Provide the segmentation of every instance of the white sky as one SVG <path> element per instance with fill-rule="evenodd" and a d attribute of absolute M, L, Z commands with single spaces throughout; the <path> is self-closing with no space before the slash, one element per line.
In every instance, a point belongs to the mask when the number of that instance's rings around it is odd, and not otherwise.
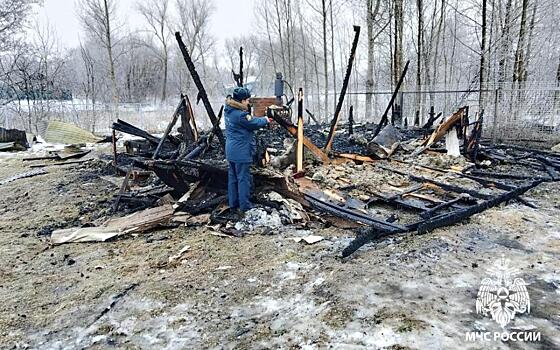
<path fill-rule="evenodd" d="M 212 16 L 212 33 L 218 40 L 218 48 L 223 48 L 224 40 L 230 38 L 238 36 L 254 28 L 254 24 L 253 20 L 254 16 L 253 6 L 254 0 L 213 0 L 215 6 L 215 10 Z M 79 8 L 80 0 L 44 0 L 44 6 L 36 10 L 36 17 L 41 25 L 45 25 L 48 22 L 55 30 L 62 46 L 68 48 L 78 46 L 80 37 L 82 34 L 82 28 L 77 15 L 77 11 Z M 143 18 L 139 15 L 135 9 L 135 5 L 138 0 L 118 0 L 118 16 L 122 20 L 132 29 L 139 29 L 144 25 Z M 173 12 L 175 10 L 174 1 L 171 0 Z"/>

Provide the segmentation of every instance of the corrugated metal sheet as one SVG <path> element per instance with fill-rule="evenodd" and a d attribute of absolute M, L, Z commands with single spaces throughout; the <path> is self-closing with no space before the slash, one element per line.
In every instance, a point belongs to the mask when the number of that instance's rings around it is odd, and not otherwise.
<path fill-rule="evenodd" d="M 94 143 L 99 142 L 102 138 L 96 136 L 90 132 L 82 129 L 72 124 L 62 122 L 58 121 L 50 121 L 46 130 L 44 140 L 50 143 L 72 144 L 85 143 Z"/>

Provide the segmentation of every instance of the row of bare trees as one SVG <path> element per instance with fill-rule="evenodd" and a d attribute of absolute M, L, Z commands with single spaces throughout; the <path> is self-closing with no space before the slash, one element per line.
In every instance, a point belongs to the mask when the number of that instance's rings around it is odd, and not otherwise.
<path fill-rule="evenodd" d="M 434 103 L 436 90 L 459 88 L 484 89 L 493 84 L 508 84 L 519 88 L 529 81 L 560 83 L 559 20 L 560 10 L 553 0 L 348 0 L 344 1 L 322 0 L 255 0 L 255 12 L 244 18 L 232 18 L 232 31 L 237 21 L 249 21 L 254 29 L 227 39 L 223 48 L 212 35 L 211 18 L 217 7 L 211 0 L 138 0 L 132 9 L 120 8 L 117 0 L 79 0 L 78 12 L 83 28 L 80 46 L 64 51 L 59 49 L 53 32 L 35 25 L 33 40 L 1 40 L 5 38 L 17 38 L 25 27 L 32 7 L 40 4 L 38 0 L 2 0 L 7 13 L 0 12 L 1 91 L 12 89 L 12 93 L 4 93 L 2 99 L 4 104 L 13 99 L 33 107 L 38 91 L 44 91 L 44 98 L 55 91 L 68 91 L 71 96 L 82 100 L 94 110 L 99 103 L 112 105 L 117 118 L 121 102 L 165 102 L 182 92 L 194 93 L 191 80 L 172 35 L 176 31 L 180 31 L 209 92 L 219 100 L 232 83 L 231 69 L 238 66 L 238 48 L 243 45 L 246 82 L 253 85 L 258 94 L 268 95 L 276 72 L 281 72 L 292 87 L 304 87 L 307 107 L 325 121 L 332 114 L 348 59 L 353 23 L 364 27 L 349 88 L 350 93 L 366 92 L 364 117 L 375 118 L 379 113 L 378 95 L 370 93 L 377 90 L 389 90 L 395 86 L 406 61 L 411 60 L 411 72 L 405 82 L 405 89 L 426 92 L 416 96 L 417 108 Z M 143 25 L 133 30 L 126 26 L 126 16 L 142 17 Z M 358 94 L 349 94 L 347 101 L 358 104 Z M 481 92 L 479 101 L 483 106 L 488 98 Z M 30 128 L 34 118 L 28 116 Z M 30 106 L 25 113 L 33 114 Z"/>

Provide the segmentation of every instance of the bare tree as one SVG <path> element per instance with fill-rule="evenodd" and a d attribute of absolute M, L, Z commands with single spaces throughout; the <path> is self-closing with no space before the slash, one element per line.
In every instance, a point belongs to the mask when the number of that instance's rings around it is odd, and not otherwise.
<path fill-rule="evenodd" d="M 209 0 L 176 0 L 177 10 L 179 14 L 179 24 L 180 29 L 183 34 L 183 38 L 195 65 L 200 63 L 203 70 L 203 78 L 207 76 L 206 65 L 206 56 L 213 48 L 215 44 L 215 40 L 210 33 L 210 18 L 215 9 L 213 2 Z"/>
<path fill-rule="evenodd" d="M 482 32 L 481 37 L 481 51 L 480 56 L 479 79 L 479 90 L 480 88 L 479 97 L 479 104 L 481 108 L 483 108 L 484 100 L 485 95 L 483 90 L 486 88 L 486 63 L 487 49 L 486 45 L 487 39 L 487 0 L 482 0 L 482 21 L 481 28 Z"/>
<path fill-rule="evenodd" d="M 333 89 L 333 95 L 334 107 L 336 110 L 337 100 L 337 88 L 336 75 L 335 54 L 334 45 L 335 35 L 334 31 L 333 8 L 333 2 L 334 1 L 330 0 L 329 3 L 330 26 L 331 36 L 331 63 L 332 67 Z"/>
<path fill-rule="evenodd" d="M 525 75 L 524 71 L 525 67 L 524 57 L 525 49 L 526 30 L 527 22 L 527 18 L 528 0 L 522 0 L 521 19 L 517 46 L 515 54 L 514 66 L 513 77 L 513 83 L 518 82 L 519 86 L 521 86 L 523 79 Z"/>
<path fill-rule="evenodd" d="M 365 117 L 369 119 L 372 115 L 372 96 L 371 92 L 373 91 L 374 83 L 374 69 L 375 41 L 380 32 L 386 27 L 386 25 L 378 32 L 374 34 L 374 28 L 379 11 L 380 10 L 381 0 L 366 0 L 366 14 L 367 36 L 367 62 L 366 85 L 366 96 Z"/>
<path fill-rule="evenodd" d="M 417 8 L 418 23 L 417 32 L 417 52 L 416 87 L 417 92 L 416 95 L 416 109 L 418 112 L 421 108 L 421 100 L 422 92 L 421 94 L 422 86 L 422 61 L 424 46 L 424 20 L 423 9 L 424 5 L 422 0 L 416 0 Z"/>
<path fill-rule="evenodd" d="M 119 97 L 118 88 L 115 71 L 115 61 L 114 57 L 115 43 L 115 31 L 119 28 L 115 26 L 116 18 L 116 0 L 82 0 L 82 10 L 80 16 L 84 29 L 96 39 L 104 47 L 107 52 L 107 57 L 109 69 L 109 78 L 111 82 L 114 107 L 115 114 L 115 118 L 118 118 L 118 109 Z"/>
<path fill-rule="evenodd" d="M 403 66 L 403 33 L 404 21 L 403 0 L 394 0 L 393 7 L 394 28 L 393 29 L 393 40 L 394 52 L 392 56 L 392 85 L 396 86 L 400 76 Z"/>
<path fill-rule="evenodd" d="M 161 46 L 161 50 L 158 54 L 158 57 L 161 61 L 162 65 L 163 77 L 161 97 L 162 102 L 166 100 L 167 96 L 168 65 L 169 57 L 168 43 L 171 32 L 168 27 L 168 19 L 169 0 L 144 0 L 138 3 L 138 10 L 145 19 L 149 27 L 151 32 L 155 37 Z"/>
<path fill-rule="evenodd" d="M 80 44 L 80 55 L 83 62 L 85 73 L 85 82 L 82 82 L 82 87 L 85 97 L 87 107 L 88 100 L 91 100 L 91 109 L 92 113 L 91 122 L 91 131 L 95 134 L 96 125 L 96 121 L 95 114 L 97 91 L 96 86 L 97 82 L 95 76 L 95 63 L 89 48 L 81 43 Z"/>
<path fill-rule="evenodd" d="M 22 31 L 26 24 L 28 17 L 31 13 L 31 5 L 41 3 L 43 2 L 39 0 L 2 0 L 0 3 L 0 51 L 7 49 L 14 41 L 13 39 L 14 35 Z"/>

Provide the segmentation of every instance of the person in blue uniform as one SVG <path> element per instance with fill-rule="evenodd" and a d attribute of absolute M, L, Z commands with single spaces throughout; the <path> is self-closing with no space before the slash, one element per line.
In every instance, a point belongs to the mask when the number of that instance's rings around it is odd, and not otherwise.
<path fill-rule="evenodd" d="M 243 87 L 238 87 L 233 90 L 232 98 L 227 98 L 225 104 L 224 110 L 226 133 L 226 158 L 228 162 L 228 201 L 230 209 L 238 209 L 244 212 L 252 208 L 252 203 L 250 202 L 251 192 L 251 178 L 250 169 L 256 150 L 256 142 L 254 131 L 266 127 L 269 123 L 269 119 L 265 117 L 260 118 L 252 116 L 249 111 L 249 103 L 250 93 L 248 89 Z"/>

